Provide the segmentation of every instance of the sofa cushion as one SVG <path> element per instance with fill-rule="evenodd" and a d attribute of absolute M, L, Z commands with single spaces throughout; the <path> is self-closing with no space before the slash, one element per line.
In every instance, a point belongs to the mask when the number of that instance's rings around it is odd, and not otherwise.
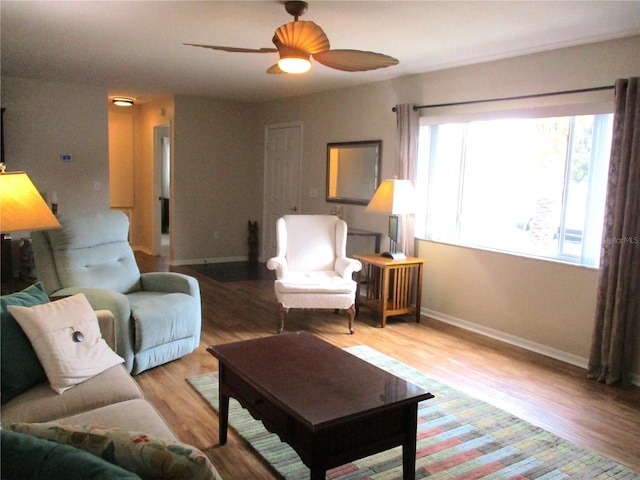
<path fill-rule="evenodd" d="M 168 424 L 151 403 L 143 398 L 137 398 L 97 408 L 60 419 L 61 423 L 69 424 L 86 425 L 94 424 L 139 431 L 143 431 L 151 436 L 172 440 L 179 440 Z"/>
<path fill-rule="evenodd" d="M 101 459 L 89 453 L 71 446 L 58 443 L 11 431 L 2 430 L 0 443 L 1 449 L 1 464 L 2 478 L 8 480 L 20 480 L 24 479 L 37 480 L 65 479 L 70 480 L 126 480 L 140 479 L 140 477 L 118 466 Z"/>
<path fill-rule="evenodd" d="M 27 307 L 48 303 L 49 299 L 41 282 L 28 287 L 21 292 L 0 296 L 0 317 L 1 323 L 0 327 L 1 341 L 0 351 L 1 357 L 0 361 L 1 371 L 1 399 L 2 405 L 24 392 L 34 385 L 46 380 L 46 374 L 27 336 L 11 314 L 6 308 L 10 305 L 15 305 Z"/>
<path fill-rule="evenodd" d="M 16 422 L 42 422 L 59 419 L 130 399 L 142 398 L 142 393 L 138 385 L 122 365 L 117 365 L 67 391 L 62 395 L 57 395 L 46 381 L 33 387 L 23 394 L 2 406 L 2 424 L 6 426 Z"/>
<path fill-rule="evenodd" d="M 138 292 L 128 295 L 131 306 L 131 310 L 135 325 L 135 352 L 140 352 L 181 339 L 193 336 L 200 328 L 199 304 L 189 295 L 182 293 L 172 293 L 166 294 L 154 292 Z"/>
<path fill-rule="evenodd" d="M 53 422 L 40 424 L 15 424 L 11 426 L 12 430 L 76 447 L 135 473 L 145 479 L 169 478 L 173 480 L 210 480 L 218 477 L 217 472 L 204 453 L 192 446 L 179 442 L 150 436 L 146 433 L 97 425 L 72 425 Z"/>
<path fill-rule="evenodd" d="M 122 211 L 105 209 L 93 211 L 78 215 L 58 217 L 63 228 L 46 231 L 61 287 L 88 286 L 124 293 L 140 290 L 140 273 L 131 247 L 128 242 L 129 219 Z"/>
<path fill-rule="evenodd" d="M 305 294 L 309 293 L 346 294 L 351 294 L 355 293 L 357 285 L 355 281 L 344 278 L 333 271 L 318 271 L 314 272 L 290 272 L 285 278 L 276 281 L 274 286 L 277 294 L 296 293 Z"/>
<path fill-rule="evenodd" d="M 31 307 L 11 306 L 7 307 L 27 335 L 44 368 L 52 388 L 58 393 L 62 393 L 66 390 L 96 375 L 113 366 L 125 362 L 106 343 L 102 338 L 96 315 L 84 294 L 78 294 L 57 301 Z"/>

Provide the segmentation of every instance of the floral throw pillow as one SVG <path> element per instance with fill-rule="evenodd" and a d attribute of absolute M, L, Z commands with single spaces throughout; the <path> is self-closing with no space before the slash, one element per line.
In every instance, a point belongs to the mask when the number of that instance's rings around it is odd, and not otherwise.
<path fill-rule="evenodd" d="M 214 480 L 220 478 L 216 470 L 204 453 L 192 446 L 176 441 L 151 437 L 141 432 L 95 425 L 70 425 L 56 422 L 46 423 L 21 423 L 10 425 L 13 431 L 73 446 L 88 452 L 134 473 L 145 479 L 198 480 Z"/>

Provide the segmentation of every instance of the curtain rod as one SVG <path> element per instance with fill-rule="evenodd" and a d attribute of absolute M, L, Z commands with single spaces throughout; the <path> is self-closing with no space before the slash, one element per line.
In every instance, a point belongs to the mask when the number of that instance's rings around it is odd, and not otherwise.
<path fill-rule="evenodd" d="M 424 105 L 414 106 L 412 110 L 416 111 L 422 109 L 454 106 L 503 101 L 527 99 L 551 96 L 572 94 L 606 90 L 611 90 L 616 87 L 612 85 L 610 86 L 604 86 L 572 90 L 558 91 L 545 93 L 508 97 L 495 98 L 489 99 L 466 101 L 448 103 Z M 392 111 L 396 112 L 397 108 L 393 106 Z"/>

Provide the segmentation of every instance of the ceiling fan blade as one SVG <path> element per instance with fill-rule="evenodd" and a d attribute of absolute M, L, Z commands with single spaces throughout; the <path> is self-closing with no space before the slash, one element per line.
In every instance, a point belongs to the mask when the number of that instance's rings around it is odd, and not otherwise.
<path fill-rule="evenodd" d="M 350 72 L 368 71 L 391 66 L 399 64 L 398 60 L 390 56 L 374 52 L 354 50 L 328 50 L 317 54 L 313 54 L 313 58 L 320 63 L 328 67 L 339 70 Z"/>
<path fill-rule="evenodd" d="M 185 43 L 182 45 L 191 46 L 228 52 L 237 53 L 274 53 L 278 50 L 274 48 L 267 48 L 253 49 L 232 47 L 220 46 L 205 45 L 199 44 Z"/>
<path fill-rule="evenodd" d="M 310 21 L 294 21 L 281 26 L 275 31 L 273 42 L 278 46 L 283 45 L 289 48 L 305 52 L 308 54 L 314 54 L 328 50 L 330 47 L 329 41 L 323 30 L 316 24 Z"/>
<path fill-rule="evenodd" d="M 287 73 L 282 70 L 281 70 L 277 63 L 268 68 L 266 72 L 269 74 L 285 74 Z"/>

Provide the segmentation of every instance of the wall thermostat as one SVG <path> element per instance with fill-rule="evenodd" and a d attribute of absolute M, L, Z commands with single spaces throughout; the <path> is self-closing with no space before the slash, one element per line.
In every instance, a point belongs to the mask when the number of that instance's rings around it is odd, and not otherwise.
<path fill-rule="evenodd" d="M 72 156 L 71 154 L 63 153 L 64 154 L 60 154 L 59 159 L 63 162 L 71 162 L 72 160 Z"/>

